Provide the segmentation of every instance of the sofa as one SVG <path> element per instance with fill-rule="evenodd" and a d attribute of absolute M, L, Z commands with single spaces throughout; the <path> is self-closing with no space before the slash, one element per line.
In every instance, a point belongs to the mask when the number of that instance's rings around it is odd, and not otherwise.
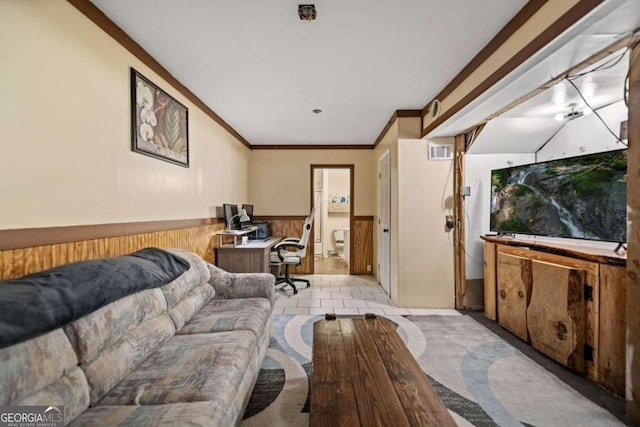
<path fill-rule="evenodd" d="M 149 248 L 126 256 L 74 263 L 20 278 L 0 281 L 0 405 L 32 405 L 63 406 L 65 424 L 81 426 L 133 425 L 178 425 L 227 426 L 239 424 L 267 350 L 270 338 L 274 297 L 274 277 L 269 274 L 230 274 L 208 263 L 195 254 L 179 250 L 166 251 Z"/>

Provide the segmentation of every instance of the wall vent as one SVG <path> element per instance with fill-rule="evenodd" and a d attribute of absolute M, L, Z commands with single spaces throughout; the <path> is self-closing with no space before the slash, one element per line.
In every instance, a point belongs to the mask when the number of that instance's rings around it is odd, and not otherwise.
<path fill-rule="evenodd" d="M 429 143 L 428 160 L 453 160 L 453 144 L 437 144 Z"/>

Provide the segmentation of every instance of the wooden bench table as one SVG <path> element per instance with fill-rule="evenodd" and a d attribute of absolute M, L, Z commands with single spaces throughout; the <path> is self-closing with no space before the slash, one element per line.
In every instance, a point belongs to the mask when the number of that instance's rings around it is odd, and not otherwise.
<path fill-rule="evenodd" d="M 330 315 L 314 324 L 313 335 L 313 363 L 310 408 L 310 426 L 452 426 L 456 425 L 446 408 L 389 320 L 369 314 L 364 318 L 336 318 Z"/>

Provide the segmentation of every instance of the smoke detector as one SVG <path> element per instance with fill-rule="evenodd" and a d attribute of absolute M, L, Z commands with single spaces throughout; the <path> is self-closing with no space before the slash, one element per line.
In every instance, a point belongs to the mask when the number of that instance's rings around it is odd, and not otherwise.
<path fill-rule="evenodd" d="M 313 4 L 300 4 L 298 7 L 298 14 L 300 19 L 303 20 L 310 21 L 315 20 L 316 16 L 316 12 L 315 5 Z"/>

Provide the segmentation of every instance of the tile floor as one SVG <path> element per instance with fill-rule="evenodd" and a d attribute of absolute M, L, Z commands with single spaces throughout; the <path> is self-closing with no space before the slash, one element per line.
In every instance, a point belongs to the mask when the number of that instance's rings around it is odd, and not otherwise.
<path fill-rule="evenodd" d="M 389 298 L 381 286 L 377 284 L 373 276 L 327 275 L 305 275 L 299 277 L 311 280 L 311 286 L 306 289 L 302 283 L 298 288 L 298 294 L 293 295 L 291 287 L 279 285 L 276 290 L 276 298 L 274 310 L 274 314 L 295 314 L 310 315 L 323 314 L 330 312 L 337 314 L 352 314 L 356 315 L 368 313 L 394 315 L 428 315 L 433 314 L 444 315 L 448 314 L 455 315 L 460 314 L 455 310 L 408 308 L 398 308 Z"/>

